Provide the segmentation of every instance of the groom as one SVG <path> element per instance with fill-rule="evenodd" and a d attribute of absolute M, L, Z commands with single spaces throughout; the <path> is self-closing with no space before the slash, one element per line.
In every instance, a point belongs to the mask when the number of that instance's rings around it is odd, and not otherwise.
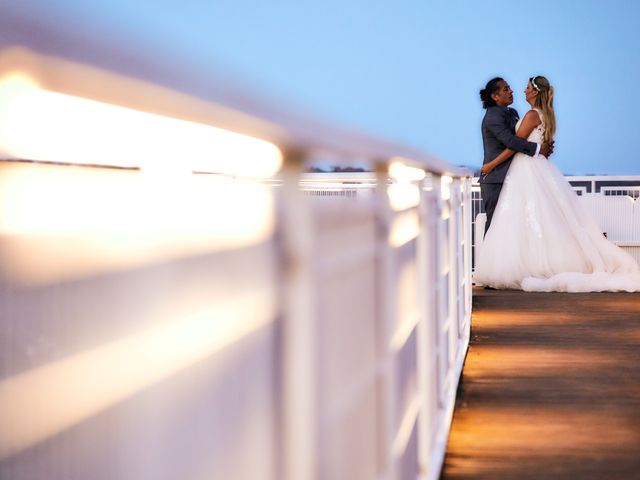
<path fill-rule="evenodd" d="M 533 143 L 515 135 L 515 126 L 519 118 L 517 110 L 507 107 L 513 103 L 513 92 L 507 82 L 498 76 L 488 82 L 485 89 L 479 91 L 486 112 L 482 124 L 482 133 L 484 153 L 483 164 L 490 162 L 506 148 L 532 156 L 539 153 L 548 158 L 553 151 L 553 145 L 545 143 L 541 144 Z M 485 235 L 489 228 L 502 187 L 503 183 L 512 159 L 509 159 L 498 166 L 485 176 L 480 175 L 481 194 L 487 218 L 485 229 Z"/>

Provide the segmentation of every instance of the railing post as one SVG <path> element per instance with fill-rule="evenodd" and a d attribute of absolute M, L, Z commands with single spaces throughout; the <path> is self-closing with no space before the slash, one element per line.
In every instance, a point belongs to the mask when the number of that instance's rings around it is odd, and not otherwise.
<path fill-rule="evenodd" d="M 377 233 L 377 293 L 376 297 L 378 302 L 376 327 L 377 335 L 377 362 L 381 367 L 378 379 L 379 416 L 378 414 L 379 425 L 378 470 L 382 479 L 391 480 L 396 479 L 395 466 L 391 454 L 394 433 L 395 405 L 393 366 L 393 358 L 390 348 L 390 340 L 393 333 L 393 321 L 395 308 L 392 279 L 393 261 L 389 238 L 393 213 L 389 203 L 388 190 L 388 165 L 386 160 L 380 160 L 375 163 L 376 173 L 376 201 Z"/>
<path fill-rule="evenodd" d="M 441 177 L 434 175 L 433 184 L 435 199 L 435 221 L 433 234 L 435 246 L 435 279 L 434 283 L 435 295 L 435 323 L 434 328 L 436 332 L 436 375 L 438 408 L 443 408 L 446 401 L 446 389 L 447 379 L 446 375 L 449 351 L 449 346 L 447 338 L 447 312 L 448 308 L 447 295 L 447 287 L 444 256 L 446 255 L 446 235 L 444 227 L 443 213 L 442 186 Z"/>
<path fill-rule="evenodd" d="M 443 322 L 442 334 L 446 335 L 447 354 L 444 359 L 446 379 L 443 401 L 446 404 L 454 380 L 451 366 L 455 363 L 458 335 L 458 328 L 456 314 L 455 260 L 456 256 L 455 227 L 456 213 L 452 202 L 453 178 L 444 174 L 440 179 L 441 223 L 441 246 L 443 251 L 440 255 L 443 263 L 440 280 L 440 284 L 443 294 L 441 300 L 443 308 L 441 315 Z"/>
<path fill-rule="evenodd" d="M 283 286 L 282 295 L 282 386 L 281 417 L 283 421 L 282 430 L 281 467 L 283 480 L 314 480 L 317 476 L 317 409 L 316 400 L 317 380 L 316 351 L 316 327 L 313 304 L 313 276 L 312 272 L 313 224 L 307 202 L 299 187 L 299 179 L 304 167 L 305 153 L 297 151 L 287 151 L 284 156 L 283 174 L 284 182 L 281 194 L 281 218 L 280 227 Z"/>
<path fill-rule="evenodd" d="M 436 333 L 437 325 L 436 312 L 437 292 L 434 284 L 437 277 L 437 267 L 438 261 L 435 251 L 435 246 L 437 227 L 437 203 L 432 188 L 432 178 L 429 178 L 430 190 L 423 184 L 421 190 L 419 210 L 420 214 L 420 232 L 417 248 L 418 278 L 418 296 L 420 320 L 417 326 L 417 363 L 418 385 L 421 401 L 420 414 L 418 420 L 418 444 L 419 480 L 430 480 L 435 478 L 437 467 L 434 461 L 433 453 L 435 436 L 437 425 L 436 417 L 437 409 L 437 378 Z"/>
<path fill-rule="evenodd" d="M 468 177 L 463 179 L 464 190 L 463 195 L 464 223 L 464 266 L 465 282 L 464 286 L 465 302 L 465 322 L 470 324 L 471 320 L 472 306 L 472 217 L 472 190 L 471 185 L 472 179 Z"/>
<path fill-rule="evenodd" d="M 449 185 L 449 219 L 448 223 L 449 247 L 448 257 L 449 265 L 449 313 L 452 329 L 451 336 L 451 359 L 453 365 L 458 355 L 459 339 L 461 334 L 460 329 L 459 287 L 460 237 L 460 193 L 459 180 L 456 178 L 451 178 Z"/>

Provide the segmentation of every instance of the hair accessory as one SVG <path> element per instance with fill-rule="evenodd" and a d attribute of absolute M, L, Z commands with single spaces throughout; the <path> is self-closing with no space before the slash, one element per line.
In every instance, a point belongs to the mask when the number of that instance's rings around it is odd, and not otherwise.
<path fill-rule="evenodd" d="M 541 91 L 540 89 L 535 82 L 535 78 L 538 78 L 536 77 L 532 77 L 531 79 L 531 83 L 535 90 L 539 92 Z"/>

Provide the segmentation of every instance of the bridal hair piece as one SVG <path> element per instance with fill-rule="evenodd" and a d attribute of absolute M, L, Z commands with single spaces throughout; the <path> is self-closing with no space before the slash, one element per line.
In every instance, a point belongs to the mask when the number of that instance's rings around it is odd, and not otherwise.
<path fill-rule="evenodd" d="M 481 99 L 483 103 L 483 108 L 486 109 L 493 106 L 496 106 L 496 102 L 491 96 L 499 90 L 499 87 L 497 86 L 498 82 L 503 81 L 503 78 L 499 77 L 495 77 L 490 80 L 487 83 L 484 89 L 480 90 L 479 94 Z"/>
<path fill-rule="evenodd" d="M 538 77 L 532 77 L 530 80 L 533 87 L 533 88 L 539 92 L 540 92 L 540 87 L 535 83 L 535 79 Z"/>
<path fill-rule="evenodd" d="M 538 94 L 535 100 L 535 107 L 541 111 L 544 124 L 544 131 L 543 138 L 545 142 L 550 142 L 554 138 L 556 131 L 556 125 L 555 114 L 553 105 L 554 89 L 550 84 L 550 82 L 543 76 L 534 76 L 529 79 L 529 82 L 534 89 L 538 92 Z"/>

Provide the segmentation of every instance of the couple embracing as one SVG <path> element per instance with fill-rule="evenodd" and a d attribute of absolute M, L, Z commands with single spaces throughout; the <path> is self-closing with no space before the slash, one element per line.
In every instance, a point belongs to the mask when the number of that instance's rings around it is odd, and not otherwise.
<path fill-rule="evenodd" d="M 520 121 L 517 111 L 509 107 L 513 101 L 513 92 L 505 80 L 498 77 L 490 80 L 480 94 L 486 113 L 482 123 L 484 159 L 480 181 L 482 198 L 487 218 L 484 241 L 477 257 L 474 278 L 475 284 L 504 289 L 520 289 L 530 291 L 592 292 L 597 291 L 640 291 L 640 268 L 631 256 L 607 240 L 596 223 L 578 201 L 577 196 L 560 171 L 548 158 L 552 154 L 556 125 L 553 105 L 554 89 L 544 76 L 536 76 L 529 79 L 524 94 L 531 108 Z"/>

